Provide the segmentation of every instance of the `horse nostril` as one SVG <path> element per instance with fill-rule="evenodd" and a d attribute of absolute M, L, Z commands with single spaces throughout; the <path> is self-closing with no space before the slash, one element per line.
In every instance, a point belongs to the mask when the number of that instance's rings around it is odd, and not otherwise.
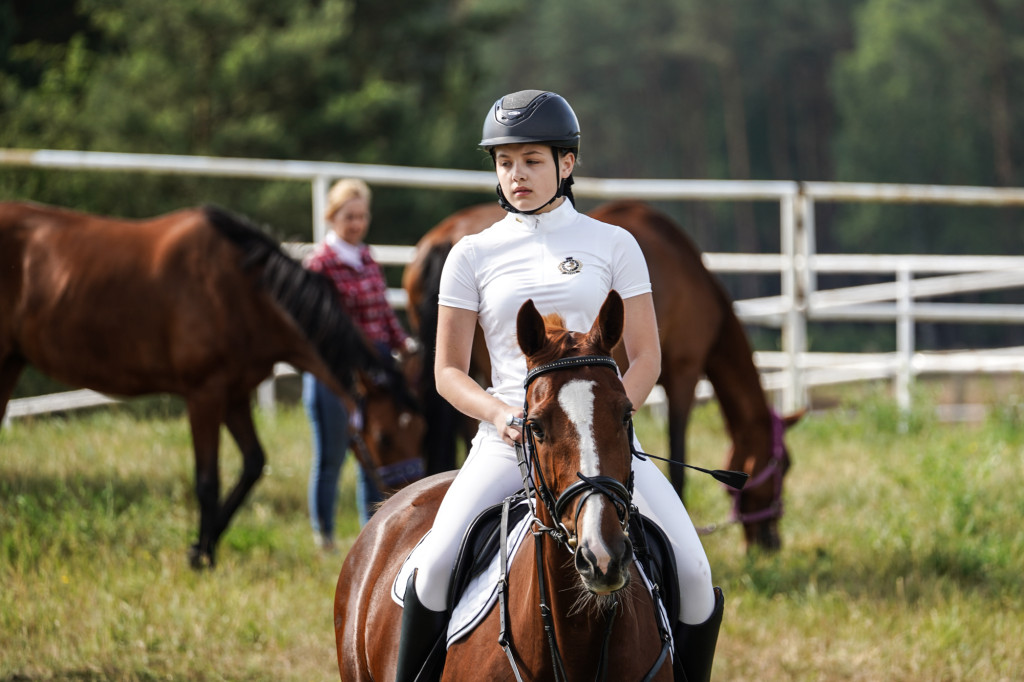
<path fill-rule="evenodd" d="M 629 567 L 632 561 L 632 543 L 626 537 L 620 547 L 624 551 L 606 555 L 603 559 L 599 560 L 597 554 L 584 542 L 574 554 L 574 562 L 577 571 L 589 589 L 593 592 L 602 594 L 617 591 L 629 583 Z"/>
<path fill-rule="evenodd" d="M 596 558 L 592 551 L 585 545 L 575 551 L 574 563 L 579 574 L 585 579 L 592 580 L 597 576 Z"/>

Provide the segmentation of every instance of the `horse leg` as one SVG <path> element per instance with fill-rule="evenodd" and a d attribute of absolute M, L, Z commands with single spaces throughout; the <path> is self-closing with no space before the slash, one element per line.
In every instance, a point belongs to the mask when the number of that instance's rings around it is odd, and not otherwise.
<path fill-rule="evenodd" d="M 265 453 L 258 439 L 252 417 L 248 395 L 244 399 L 233 400 L 229 403 L 225 422 L 243 457 L 243 468 L 238 481 L 225 500 L 219 511 L 215 528 L 214 543 L 227 527 L 231 519 L 250 491 L 262 475 L 265 463 Z"/>
<path fill-rule="evenodd" d="M 195 463 L 195 488 L 198 501 L 200 518 L 198 540 L 189 550 L 190 565 L 195 569 L 212 568 L 215 564 L 214 549 L 219 533 L 216 529 L 218 516 L 220 491 L 219 464 L 219 444 L 220 426 L 223 420 L 223 408 L 218 400 L 191 397 L 186 400 L 193 440 Z"/>
<path fill-rule="evenodd" d="M 663 372 L 662 377 L 672 377 L 668 380 L 663 382 L 668 408 L 669 446 L 671 462 L 686 463 L 686 435 L 689 418 L 695 398 L 695 389 L 700 375 L 695 372 L 683 372 L 675 376 L 668 372 Z M 685 486 L 684 467 L 669 465 L 669 475 L 673 486 L 682 500 Z"/>
<path fill-rule="evenodd" d="M 19 357 L 8 354 L 0 359 L 0 424 L 6 412 L 6 408 L 21 373 L 25 366 L 25 361 Z"/>

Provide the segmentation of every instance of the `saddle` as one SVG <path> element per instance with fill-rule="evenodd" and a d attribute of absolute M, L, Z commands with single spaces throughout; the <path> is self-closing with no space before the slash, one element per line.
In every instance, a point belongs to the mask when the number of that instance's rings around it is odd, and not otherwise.
<path fill-rule="evenodd" d="M 634 509 L 630 516 L 629 530 L 634 549 L 634 556 L 649 584 L 652 595 L 660 601 L 670 623 L 675 623 L 679 617 L 680 597 L 674 555 L 666 535 L 658 525 Z M 502 515 L 504 502 L 488 507 L 475 518 L 464 535 L 453 570 L 448 599 L 448 613 L 453 614 L 475 579 L 487 573 L 496 563 L 502 537 Z M 417 680 L 431 680 L 439 678 L 444 662 L 448 643 L 468 633 L 479 621 L 469 624 L 456 635 L 442 633 L 431 647 Z M 513 530 L 525 525 L 525 520 L 530 511 L 524 490 L 511 497 L 506 533 L 509 538 L 513 537 Z M 489 600 L 480 614 L 481 619 L 494 602 Z M 518 532 L 519 542 L 525 536 L 526 532 Z M 402 582 L 400 576 L 396 581 L 396 587 Z"/>

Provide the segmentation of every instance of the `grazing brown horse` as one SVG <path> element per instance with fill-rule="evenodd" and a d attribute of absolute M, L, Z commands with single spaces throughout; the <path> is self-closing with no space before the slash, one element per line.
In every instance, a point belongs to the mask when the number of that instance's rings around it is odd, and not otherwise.
<path fill-rule="evenodd" d="M 782 432 L 800 417 L 779 418 L 770 408 L 764 395 L 748 338 L 733 309 L 732 300 L 717 278 L 704 266 L 699 249 L 670 218 L 640 201 L 616 201 L 598 207 L 588 214 L 594 218 L 623 227 L 636 237 L 649 266 L 661 342 L 662 369 L 659 381 L 667 394 L 670 460 L 681 463 L 686 461 L 686 431 L 699 379 L 705 374 L 715 391 L 732 443 L 726 468 L 744 471 L 752 477 L 742 492 L 734 492 L 733 520 L 743 524 L 746 546 L 774 550 L 780 547 L 778 522 L 782 514 L 782 481 L 790 463 Z M 505 214 L 496 204 L 481 204 L 457 212 L 434 227 L 419 241 L 414 258 L 404 273 L 403 285 L 409 296 L 412 323 L 429 351 L 436 336 L 437 290 L 441 268 L 453 244 L 463 236 L 483 230 Z M 424 448 L 430 472 L 454 467 L 455 437 L 461 430 L 459 417 L 436 393 L 431 372 L 426 371 L 418 387 L 429 425 Z M 479 381 L 490 382 L 486 353 L 474 349 L 473 360 Z M 682 467 L 671 466 L 672 482 L 682 495 L 684 479 Z M 615 355 L 625 370 L 625 354 L 618 348 Z"/>
<path fill-rule="evenodd" d="M 397 367 L 402 373 L 402 381 L 397 383 L 391 373 L 358 371 L 356 384 L 363 423 L 353 435 L 353 449 L 362 466 L 381 493 L 388 495 L 424 477 L 426 468 L 422 448 L 426 425 L 420 404 L 409 391 L 404 367 Z"/>
<path fill-rule="evenodd" d="M 335 290 L 324 276 L 308 271 L 284 254 L 276 242 L 241 218 L 214 207 L 186 209 L 146 221 L 119 220 L 30 203 L 0 202 L 0 417 L 26 363 L 64 383 L 121 396 L 171 392 L 184 398 L 192 431 L 200 518 L 198 539 L 189 552 L 193 567 L 213 566 L 217 541 L 262 472 L 266 458 L 253 425 L 250 404 L 252 390 L 282 361 L 313 374 L 342 397 L 346 395 L 356 367 L 385 373 L 388 369 L 339 306 Z M 226 425 L 244 457 L 240 479 L 222 501 L 218 466 L 220 425 Z"/>
<path fill-rule="evenodd" d="M 625 530 L 630 510 L 630 404 L 609 354 L 623 329 L 623 301 L 613 291 L 588 334 L 566 332 L 554 318 L 545 323 L 530 301 L 522 305 L 517 320 L 517 335 L 531 373 L 527 381 L 526 440 L 534 445 L 522 457 L 538 492 L 532 503 L 535 539 L 528 535 L 507 569 L 507 588 L 480 624 L 449 647 L 444 665 L 442 680 L 512 680 L 603 679 L 616 680 L 673 680 L 665 627 L 633 561 L 633 545 Z M 450 471 L 409 486 L 388 500 L 365 527 L 346 558 L 338 579 L 335 601 L 335 628 L 340 677 L 346 682 L 392 679 L 396 668 L 402 611 L 389 594 L 404 559 L 430 526 L 436 510 L 454 475 Z M 558 401 L 562 386 L 590 384 L 594 408 L 589 424 L 578 424 Z M 580 445 L 586 435 L 595 451 L 584 457 Z"/>

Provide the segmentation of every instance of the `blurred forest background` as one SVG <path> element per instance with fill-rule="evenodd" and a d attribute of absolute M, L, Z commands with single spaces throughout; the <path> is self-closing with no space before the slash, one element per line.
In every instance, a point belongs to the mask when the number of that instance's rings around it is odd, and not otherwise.
<path fill-rule="evenodd" d="M 798 180 L 1021 186 L 1024 158 L 1024 3 L 1014 0 L 646 0 L 539 1 L 455 0 L 175 0 L 0 0 L 0 147 L 112 151 L 356 162 L 482 170 L 490 161 L 476 146 L 484 113 L 501 94 L 525 88 L 554 89 L 574 104 L 583 129 L 580 175 L 591 177 Z M 279 237 L 309 239 L 312 216 L 308 183 L 89 172 L 47 171 L 1 167 L 0 197 L 38 200 L 106 214 L 142 217 L 210 200 L 272 225 Z M 1020 254 L 1021 211 L 1010 209 L 825 204 L 817 209 L 817 245 L 820 252 Z M 778 208 L 776 204 L 689 202 L 663 205 L 706 252 L 778 250 Z M 371 242 L 410 244 L 452 210 L 492 195 L 380 188 L 375 199 Z M 966 340 L 1004 343 L 1018 332 L 1003 326 Z M 954 334 L 932 334 L 935 345 L 965 341 Z M 760 282 L 744 295 L 772 293 L 772 282 Z M 1004 300 L 1013 294 L 988 294 L 978 300 Z"/>

